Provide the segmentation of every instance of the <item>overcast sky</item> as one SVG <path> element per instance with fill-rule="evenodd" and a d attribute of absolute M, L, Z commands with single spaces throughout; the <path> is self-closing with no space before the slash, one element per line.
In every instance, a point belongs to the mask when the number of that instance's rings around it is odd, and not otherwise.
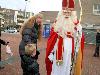
<path fill-rule="evenodd" d="M 26 10 L 29 11 L 36 13 L 40 12 L 41 11 L 57 11 L 61 10 L 62 0 L 28 0 L 26 4 L 25 0 L 0 0 L 0 6 L 3 8 L 18 9 L 17 10 L 21 9 L 24 10 L 26 5 Z"/>

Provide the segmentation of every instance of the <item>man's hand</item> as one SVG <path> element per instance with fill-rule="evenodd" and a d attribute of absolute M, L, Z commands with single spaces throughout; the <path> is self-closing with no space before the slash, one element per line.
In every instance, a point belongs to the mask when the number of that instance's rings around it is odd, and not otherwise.
<path fill-rule="evenodd" d="M 36 49 L 35 47 L 31 56 L 34 57 L 36 54 Z"/>

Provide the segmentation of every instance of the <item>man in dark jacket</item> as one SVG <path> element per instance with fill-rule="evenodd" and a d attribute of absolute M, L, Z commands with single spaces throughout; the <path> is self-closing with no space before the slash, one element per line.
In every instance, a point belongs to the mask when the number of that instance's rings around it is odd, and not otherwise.
<path fill-rule="evenodd" d="M 7 43 L 3 40 L 0 39 L 0 61 L 1 63 L 1 43 L 3 45 L 7 45 Z M 0 63 L 0 70 L 1 69 L 5 68 L 4 67 L 3 65 L 2 67 Z"/>
<path fill-rule="evenodd" d="M 96 39 L 96 46 L 95 50 L 94 57 L 99 57 L 99 53 L 100 41 L 100 30 L 97 30 Z"/>

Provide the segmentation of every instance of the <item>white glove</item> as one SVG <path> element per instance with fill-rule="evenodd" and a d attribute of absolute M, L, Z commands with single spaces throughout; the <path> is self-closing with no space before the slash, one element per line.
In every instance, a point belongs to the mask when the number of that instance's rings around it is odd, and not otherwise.
<path fill-rule="evenodd" d="M 53 53 L 50 53 L 50 55 L 48 57 L 51 62 L 53 62 L 54 57 Z"/>

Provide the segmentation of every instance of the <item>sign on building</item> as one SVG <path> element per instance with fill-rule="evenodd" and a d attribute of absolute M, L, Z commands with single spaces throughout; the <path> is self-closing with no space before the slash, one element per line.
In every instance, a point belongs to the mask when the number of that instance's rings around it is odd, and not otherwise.
<path fill-rule="evenodd" d="M 18 11 L 15 11 L 14 20 L 14 21 L 17 25 L 17 17 Z"/>

